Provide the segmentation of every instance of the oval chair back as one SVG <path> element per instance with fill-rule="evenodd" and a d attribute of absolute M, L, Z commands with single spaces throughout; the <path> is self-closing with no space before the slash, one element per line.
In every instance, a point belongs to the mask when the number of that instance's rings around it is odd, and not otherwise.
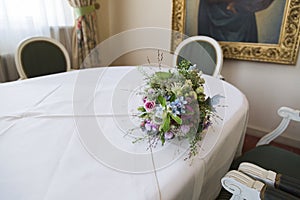
<path fill-rule="evenodd" d="M 199 69 L 205 74 L 220 78 L 220 73 L 222 68 L 223 62 L 223 55 L 222 50 L 218 42 L 212 38 L 205 36 L 194 36 L 186 39 L 181 42 L 176 49 L 174 53 L 173 62 L 173 66 L 175 66 L 183 59 L 189 60 L 192 64 L 196 64 Z"/>
<path fill-rule="evenodd" d="M 54 39 L 46 37 L 31 37 L 20 42 L 17 49 L 15 56 L 15 60 L 18 72 L 21 79 L 36 77 L 45 75 L 69 71 L 71 67 L 69 55 L 66 49 L 61 43 Z"/>

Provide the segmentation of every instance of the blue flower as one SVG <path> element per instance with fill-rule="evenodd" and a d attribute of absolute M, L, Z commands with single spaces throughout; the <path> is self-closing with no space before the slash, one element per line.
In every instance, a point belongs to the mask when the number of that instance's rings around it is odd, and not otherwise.
<path fill-rule="evenodd" d="M 156 106 L 155 112 L 154 116 L 158 118 L 161 118 L 162 120 L 162 117 L 164 109 L 160 104 Z"/>
<path fill-rule="evenodd" d="M 180 98 L 175 99 L 175 101 L 169 103 L 167 106 L 170 108 L 173 115 L 179 115 L 185 113 L 185 104 L 187 104 L 187 102 L 184 98 L 183 96 L 178 97 Z"/>
<path fill-rule="evenodd" d="M 189 71 L 197 69 L 197 65 L 195 64 L 193 65 L 191 65 L 188 70 Z"/>

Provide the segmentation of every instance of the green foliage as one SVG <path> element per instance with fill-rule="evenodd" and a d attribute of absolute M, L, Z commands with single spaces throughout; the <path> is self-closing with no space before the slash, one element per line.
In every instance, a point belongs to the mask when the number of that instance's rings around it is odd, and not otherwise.
<path fill-rule="evenodd" d="M 182 123 L 182 120 L 179 116 L 171 114 L 172 115 L 170 115 L 173 120 L 179 125 L 183 124 Z"/>

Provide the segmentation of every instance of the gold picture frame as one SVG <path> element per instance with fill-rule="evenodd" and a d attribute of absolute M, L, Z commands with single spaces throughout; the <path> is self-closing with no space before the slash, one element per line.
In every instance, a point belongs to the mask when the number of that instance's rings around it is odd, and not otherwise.
<path fill-rule="evenodd" d="M 280 29 L 278 36 L 277 43 L 256 43 L 234 42 L 219 41 L 223 51 L 224 58 L 233 59 L 255 61 L 275 63 L 295 65 L 298 57 L 300 29 L 300 0 L 284 0 L 276 1 L 273 2 L 284 2 L 282 17 L 279 25 Z M 192 26 L 196 24 L 186 20 L 195 19 L 195 12 L 198 12 L 198 7 L 202 0 L 173 0 L 172 17 L 172 29 L 173 31 L 171 45 L 171 51 L 174 51 L 178 44 L 187 36 L 197 35 L 197 33 L 187 33 L 187 25 Z M 187 14 L 187 8 L 189 12 Z M 272 32 L 268 34 L 273 34 Z"/>

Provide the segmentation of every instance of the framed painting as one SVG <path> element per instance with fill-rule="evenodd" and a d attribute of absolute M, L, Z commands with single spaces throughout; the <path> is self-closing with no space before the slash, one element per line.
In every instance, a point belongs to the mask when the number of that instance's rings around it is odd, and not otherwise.
<path fill-rule="evenodd" d="M 172 29 L 173 31 L 171 45 L 171 50 L 174 51 L 178 44 L 186 37 L 197 35 L 204 35 L 209 36 L 217 40 L 222 47 L 224 58 L 275 63 L 294 65 L 297 61 L 299 46 L 300 4 L 300 0 L 205 0 L 173 0 L 172 17 Z"/>

